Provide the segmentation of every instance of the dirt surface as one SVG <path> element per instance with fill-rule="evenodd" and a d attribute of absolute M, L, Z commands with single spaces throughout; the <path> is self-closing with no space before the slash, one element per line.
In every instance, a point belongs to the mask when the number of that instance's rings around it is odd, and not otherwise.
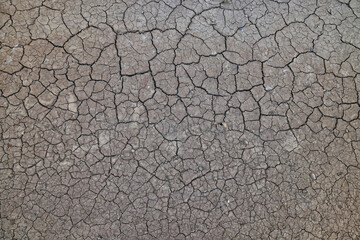
<path fill-rule="evenodd" d="M 0 218 L 0 239 L 238 239 L 360 239 L 360 98 L 360 0 L 188 0 L 0 0 Z"/>

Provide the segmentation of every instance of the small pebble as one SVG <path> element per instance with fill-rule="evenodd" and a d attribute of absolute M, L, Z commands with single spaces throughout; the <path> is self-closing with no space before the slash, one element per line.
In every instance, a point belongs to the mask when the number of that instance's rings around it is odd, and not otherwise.
<path fill-rule="evenodd" d="M 274 89 L 270 86 L 266 86 L 266 89 L 265 87 L 266 91 L 270 91 Z"/>
<path fill-rule="evenodd" d="M 269 49 L 266 49 L 265 52 L 265 56 L 268 56 L 269 53 Z"/>

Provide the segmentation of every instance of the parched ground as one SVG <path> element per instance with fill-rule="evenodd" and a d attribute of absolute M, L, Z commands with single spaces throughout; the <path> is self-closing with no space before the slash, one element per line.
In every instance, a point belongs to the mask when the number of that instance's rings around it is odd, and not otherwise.
<path fill-rule="evenodd" d="M 0 239 L 88 239 L 93 240 L 144 239 L 360 239 L 360 0 L 164 0 L 0 0 Z"/>

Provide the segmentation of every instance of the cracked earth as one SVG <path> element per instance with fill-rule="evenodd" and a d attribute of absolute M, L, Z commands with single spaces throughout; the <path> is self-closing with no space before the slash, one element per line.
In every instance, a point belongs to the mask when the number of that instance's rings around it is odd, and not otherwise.
<path fill-rule="evenodd" d="M 354 0 L 128 0 L 0 0 L 0 239 L 322 239 L 360 239 L 360 98 L 360 0 Z"/>

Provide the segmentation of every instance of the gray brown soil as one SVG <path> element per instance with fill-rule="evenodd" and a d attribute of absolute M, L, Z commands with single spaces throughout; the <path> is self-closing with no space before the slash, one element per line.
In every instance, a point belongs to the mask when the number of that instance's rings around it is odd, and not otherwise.
<path fill-rule="evenodd" d="M 168 0 L 0 0 L 0 239 L 88 239 L 93 240 L 146 239 L 360 239 L 360 0 Z"/>

